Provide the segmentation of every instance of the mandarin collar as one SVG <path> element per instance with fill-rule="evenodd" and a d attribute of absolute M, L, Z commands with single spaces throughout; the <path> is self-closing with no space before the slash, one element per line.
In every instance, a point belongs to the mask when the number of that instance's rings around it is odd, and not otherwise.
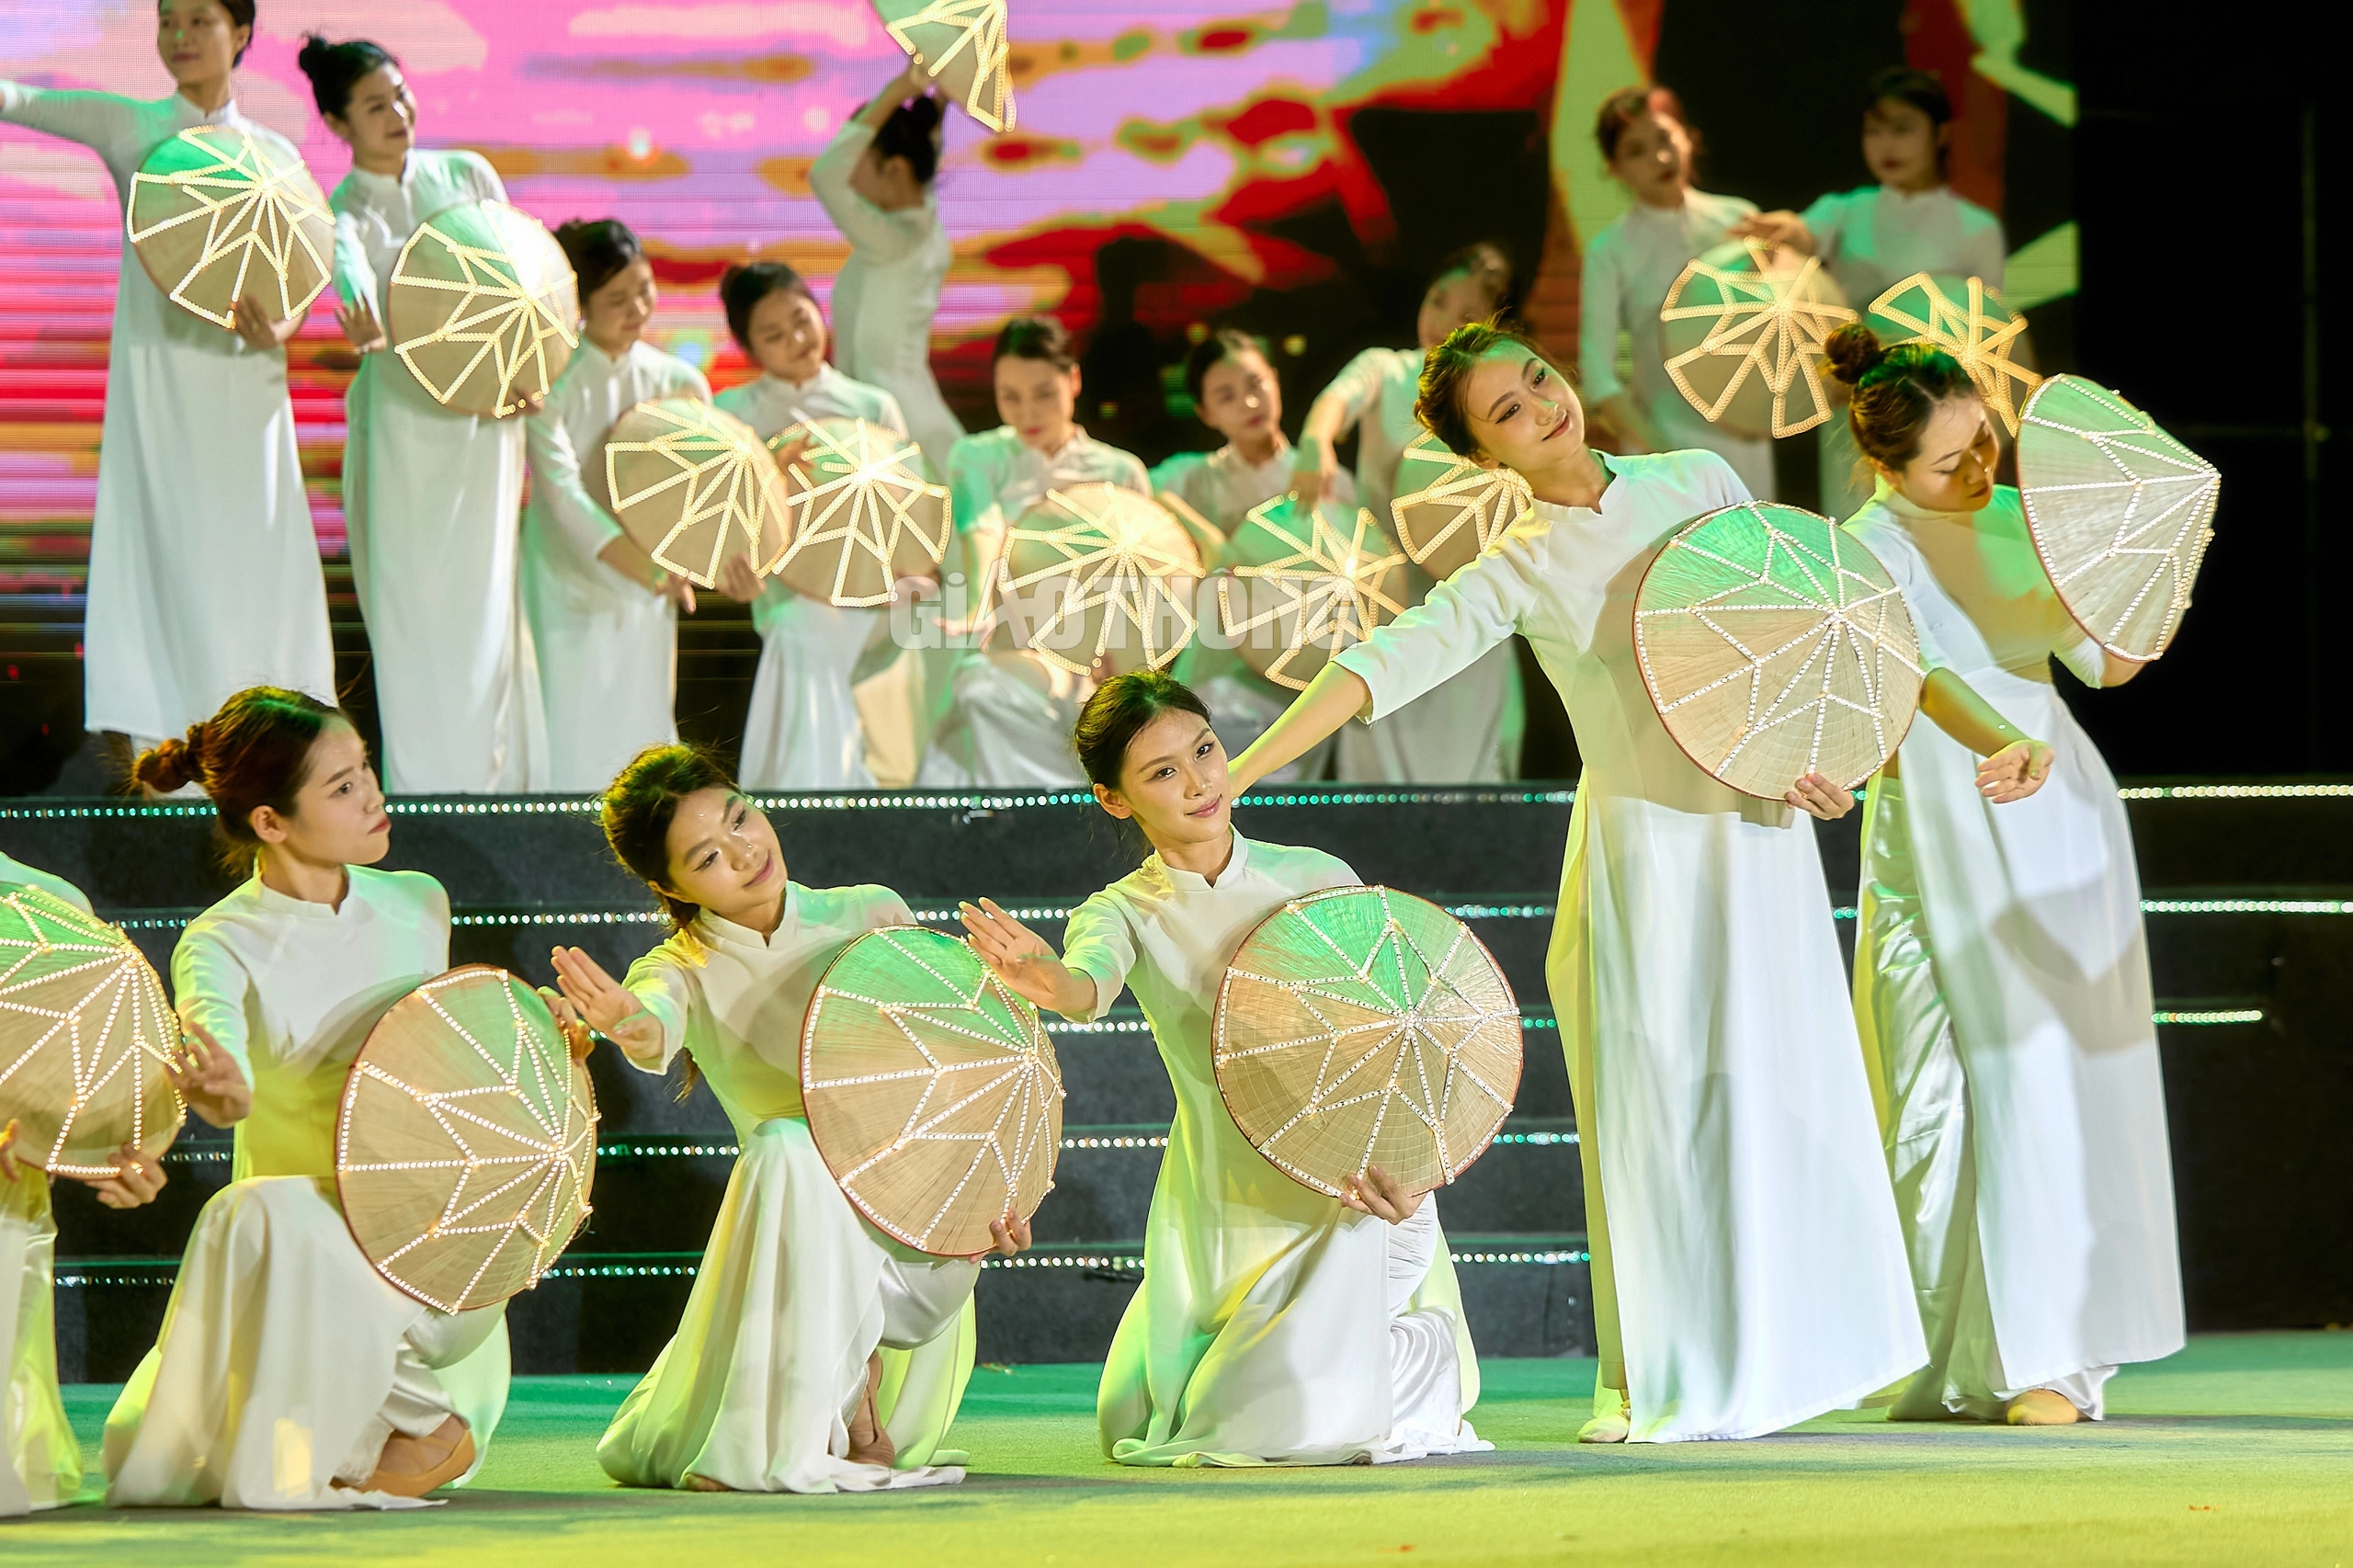
<path fill-rule="evenodd" d="M 764 937 L 759 932 L 717 915 L 706 909 L 698 915 L 696 923 L 716 944 L 774 951 L 798 935 L 801 920 L 801 887 L 788 879 L 786 895 L 777 930 Z"/>
<path fill-rule="evenodd" d="M 1881 476 L 1878 479 L 1873 497 L 1874 502 L 1883 506 L 1893 515 L 1908 523 L 1969 526 L 1976 512 L 1947 512 L 1924 507 L 1905 497 Z"/>
<path fill-rule="evenodd" d="M 1233 885 L 1237 876 L 1247 869 L 1249 859 L 1249 841 L 1236 830 L 1230 829 L 1233 846 L 1232 857 L 1216 883 L 1198 873 L 1169 866 L 1156 853 L 1152 858 L 1160 865 L 1163 874 L 1174 888 L 1186 892 L 1221 891 Z"/>
<path fill-rule="evenodd" d="M 358 878 L 347 868 L 346 893 L 339 906 L 292 897 L 267 886 L 256 869 L 248 883 L 259 908 L 267 913 L 297 919 L 334 921 L 342 917 L 344 912 L 358 902 Z"/>

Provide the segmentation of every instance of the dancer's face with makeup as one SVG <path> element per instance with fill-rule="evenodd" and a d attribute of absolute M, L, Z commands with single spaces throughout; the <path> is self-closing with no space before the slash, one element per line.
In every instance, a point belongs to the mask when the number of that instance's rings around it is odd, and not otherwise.
<path fill-rule="evenodd" d="M 787 869 L 777 837 L 766 816 L 738 791 L 710 787 L 687 796 L 678 801 L 665 841 L 668 876 L 661 891 L 736 924 L 759 928 L 784 894 Z"/>
<path fill-rule="evenodd" d="M 381 790 L 363 741 L 351 726 L 339 721 L 325 724 L 311 745 L 303 777 L 285 812 L 267 805 L 254 809 L 249 822 L 266 855 L 316 868 L 375 864 L 388 854 L 390 824 Z"/>
<path fill-rule="evenodd" d="M 1982 399 L 1972 393 L 1948 398 L 1938 403 L 1924 427 L 1917 454 L 1899 471 L 1882 471 L 1905 498 L 1926 509 L 1963 514 L 1982 509 L 1990 500 L 2000 454 L 1999 443 Z"/>
<path fill-rule="evenodd" d="M 1231 787 L 1228 757 L 1206 718 L 1172 708 L 1140 728 L 1130 741 L 1123 756 L 1118 787 L 1093 786 L 1097 800 L 1113 816 L 1134 819 L 1156 850 L 1222 844 L 1231 830 Z"/>
<path fill-rule="evenodd" d="M 1483 462 L 1528 474 L 1583 457 L 1586 447 L 1582 405 L 1564 376 L 1538 351 L 1508 340 L 1493 346 L 1463 379 L 1460 401 Z"/>

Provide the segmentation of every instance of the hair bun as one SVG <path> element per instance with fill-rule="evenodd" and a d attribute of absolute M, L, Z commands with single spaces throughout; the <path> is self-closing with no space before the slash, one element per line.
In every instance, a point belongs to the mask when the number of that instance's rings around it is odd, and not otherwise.
<path fill-rule="evenodd" d="M 323 73 L 332 68 L 334 46 L 324 35 L 315 30 L 302 34 L 297 58 L 298 68 L 315 84 Z"/>
<path fill-rule="evenodd" d="M 1824 349 L 1833 375 L 1847 385 L 1858 385 L 1864 376 L 1881 363 L 1885 357 L 1875 333 L 1866 324 L 1856 321 L 1839 326 L 1825 339 Z"/>
<path fill-rule="evenodd" d="M 199 751 L 205 726 L 201 721 L 190 728 L 188 739 L 166 739 L 139 754 L 132 764 L 131 776 L 135 782 L 154 794 L 166 795 L 175 793 L 200 777 Z"/>

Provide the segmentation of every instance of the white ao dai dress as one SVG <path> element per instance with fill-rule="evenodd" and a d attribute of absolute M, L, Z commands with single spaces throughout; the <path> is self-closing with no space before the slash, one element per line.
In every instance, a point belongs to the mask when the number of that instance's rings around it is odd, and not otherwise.
<path fill-rule="evenodd" d="M 631 967 L 626 984 L 664 1028 L 658 1054 L 629 1059 L 640 1070 L 661 1074 L 682 1049 L 689 1054 L 730 1118 L 742 1148 L 678 1330 L 616 1415 L 597 1450 L 605 1471 L 625 1485 L 676 1487 L 694 1475 L 738 1491 L 828 1493 L 957 1483 L 964 1473 L 940 1447 L 972 1367 L 971 1298 L 978 1265 L 915 1253 L 871 1226 L 845 1198 L 813 1142 L 797 1079 L 801 1026 L 810 998 L 828 964 L 866 930 L 914 922 L 903 900 L 877 885 L 817 890 L 789 883 L 780 925 L 768 937 L 707 913 Z M 847 1423 L 866 1397 L 869 1358 L 886 1346 L 877 1413 L 897 1447 L 896 1469 L 848 1460 Z"/>
<path fill-rule="evenodd" d="M 1108 1458 L 1141 1466 L 1331 1464 L 1413 1459 L 1485 1447 L 1462 1415 L 1478 1400 L 1478 1368 L 1434 1195 L 1403 1225 L 1357 1211 L 1292 1179 L 1267 1161 L 1241 1134 L 1217 1090 L 1211 1033 L 1217 995 L 1232 955 L 1257 924 L 1293 896 L 1359 881 L 1347 864 L 1319 850 L 1249 842 L 1234 833 L 1232 859 L 1213 881 L 1150 858 L 1140 869 L 1088 899 L 1069 919 L 1064 964 L 1096 982 L 1095 1018 L 1105 1015 L 1126 984 L 1145 1011 L 1178 1103 L 1147 1220 L 1144 1279 L 1121 1316 L 1098 1392 L 1098 1438 Z"/>
<path fill-rule="evenodd" d="M 1924 270 L 1948 281 L 1977 277 L 1994 290 L 2002 288 L 2006 258 L 2005 236 L 1999 219 L 1943 186 L 1917 193 L 1875 186 L 1823 195 L 1801 214 L 1816 242 L 1816 254 L 1840 285 L 1849 305 L 1860 314 L 1890 286 Z M 1819 427 L 1822 514 L 1848 518 L 1872 497 L 1874 487 L 1843 409 Z"/>
<path fill-rule="evenodd" d="M 172 304 L 152 281 L 126 239 L 121 251 L 90 554 L 84 643 L 86 728 L 124 733 L 142 742 L 178 735 L 239 689 L 265 683 L 331 697 L 335 675 L 319 549 L 304 491 L 284 349 L 254 350 L 238 335 Z M 208 115 L 178 94 L 154 101 L 0 83 L 0 119 L 85 144 L 101 156 L 125 205 L 137 167 L 158 144 L 199 124 L 235 126 L 295 159 L 294 145 L 244 116 L 233 102 Z"/>
<path fill-rule="evenodd" d="M 890 392 L 904 412 L 915 437 L 936 471 L 945 471 L 952 447 L 965 433 L 940 394 L 929 360 L 930 333 L 953 252 L 939 217 L 936 191 L 927 185 L 920 205 L 893 212 L 877 206 L 850 187 L 850 174 L 873 141 L 874 131 L 853 119 L 844 125 L 809 169 L 809 186 L 852 249 L 834 282 L 830 304 L 841 371 Z"/>
<path fill-rule="evenodd" d="M 1687 451 L 1606 460 L 1611 477 L 1595 510 L 1546 504 L 1404 616 L 1337 658 L 1368 682 L 1376 716 L 1412 701 L 1515 631 L 1526 637 L 1565 702 L 1583 758 L 1547 971 L 1577 1107 L 1600 1359 L 1597 1408 L 1614 1413 L 1630 1393 L 1631 1437 L 1639 1442 L 1759 1436 L 1867 1396 L 1927 1359 L 1864 1074 L 1811 819 L 1782 804 L 1739 794 L 1692 764 L 1657 720 L 1634 651 L 1631 604 L 1643 574 L 1665 539 L 1695 516 L 1748 499 L 1733 471 L 1715 453 Z"/>
<path fill-rule="evenodd" d="M 1171 666 L 1174 676 L 1200 695 L 1211 710 L 1213 726 L 1228 756 L 1237 756 L 1282 714 L 1294 694 L 1256 673 L 1220 633 L 1213 600 L 1206 595 L 1200 603 L 1205 614 L 1194 641 Z M 1208 453 L 1180 453 L 1150 471 L 1154 494 L 1173 495 L 1189 505 L 1229 540 L 1242 526 L 1251 509 L 1286 493 L 1293 480 L 1293 449 L 1278 432 L 1272 455 L 1265 463 L 1252 464 L 1231 444 Z M 1328 770 L 1337 742 L 1328 738 L 1291 763 L 1265 776 L 1267 784 L 1320 779 Z M 1343 505 L 1356 505 L 1354 479 L 1343 472 L 1335 476 L 1334 497 Z"/>
<path fill-rule="evenodd" d="M 1752 496 L 1768 501 L 1775 495 L 1771 439 L 1734 435 L 1707 421 L 1677 390 L 1667 373 L 1659 318 L 1668 292 L 1688 261 L 1726 241 L 1730 229 L 1758 210 L 1752 202 L 1693 189 L 1677 209 L 1660 209 L 1637 201 L 1596 234 L 1585 249 L 1582 275 L 1578 396 L 1589 407 L 1624 392 L 1670 449 L 1689 447 L 1715 451 L 1729 461 Z M 1618 374 L 1620 333 L 1631 339 L 1631 386 Z"/>
<path fill-rule="evenodd" d="M 1883 1094 L 1885 1142 L 1931 1359 L 1895 1405 L 1899 1416 L 1999 1418 L 2007 1399 L 2030 1388 L 2052 1388 L 2097 1419 L 2106 1380 L 2118 1364 L 2159 1358 L 2182 1347 L 2185 1330 L 2165 1108 L 2134 851 L 2114 778 L 2052 682 L 2052 655 L 2096 686 L 2104 657 L 2058 601 L 2027 533 L 2018 491 L 2002 486 L 1977 514 L 1928 512 L 1884 487 L 1847 525 L 1900 585 L 1927 653 L 1960 676 L 2019 730 L 2054 747 L 2052 773 L 2033 797 L 1995 807 L 1975 791 L 1975 756 L 1931 724 L 1915 723 L 1899 750 L 1901 778 L 1877 778 L 1866 811 L 1855 999 L 1868 1061 Z"/>
<path fill-rule="evenodd" d="M 926 686 L 945 695 L 932 703 L 938 716 L 916 782 L 925 788 L 1083 787 L 1085 780 L 1070 740 L 1079 712 L 1095 684 L 1027 650 L 997 652 L 951 649 L 933 663 L 938 677 Z M 967 606 L 976 609 L 1005 548 L 1008 528 L 1051 489 L 1108 482 L 1149 495 L 1150 480 L 1142 461 L 1131 454 L 1094 439 L 1078 427 L 1053 454 L 1041 453 L 1022 441 L 1011 426 L 960 438 L 949 458 L 947 481 L 964 561 L 961 594 Z M 953 620 L 958 595 L 952 591 L 946 601 Z"/>
<path fill-rule="evenodd" d="M 1495 647 L 1449 682 L 1442 699 L 1369 725 L 1351 725 L 1336 737 L 1336 777 L 1341 781 L 1409 783 L 1492 782 L 1518 778 L 1525 720 L 1524 693 L 1515 649 L 1507 643 Z M 1425 352 L 1375 347 L 1361 352 L 1345 367 L 1321 396 L 1339 398 L 1358 436 L 1355 494 L 1393 540 L 1398 532 L 1392 510 L 1396 472 L 1403 451 L 1422 430 L 1414 411 Z M 1430 581 L 1418 566 L 1408 566 L 1408 579 L 1418 595 Z"/>
<path fill-rule="evenodd" d="M 624 532 L 611 510 L 604 448 L 613 425 L 637 403 L 676 396 L 710 401 L 708 382 L 695 367 L 640 339 L 616 358 L 584 336 L 541 410 L 529 417 L 526 439 L 533 483 L 521 537 L 523 597 L 538 658 L 551 758 L 547 788 L 562 790 L 600 790 L 640 749 L 675 742 L 676 612 L 672 601 L 597 560 L 597 551 Z"/>
<path fill-rule="evenodd" d="M 896 657 L 890 640 L 890 607 L 841 607 L 800 593 L 771 577 L 751 609 L 762 643 L 747 718 L 738 777 L 746 789 L 831 790 L 874 789 L 855 684 Z M 907 423 L 892 394 L 824 365 L 810 381 L 797 384 L 767 373 L 716 394 L 715 405 L 747 423 L 765 442 L 803 418 L 860 419 L 907 437 Z M 909 749 L 911 737 L 892 737 L 896 750 Z"/>
<path fill-rule="evenodd" d="M 83 1474 L 79 1445 L 63 1408 L 55 1352 L 53 1267 L 56 1230 L 50 1205 L 49 1177 L 39 1166 L 20 1163 L 15 1181 L 0 1180 L 0 1518 L 72 1503 L 80 1489 Z M 0 884 L 38 886 L 88 914 L 90 903 L 72 883 L 0 853 Z"/>
<path fill-rule="evenodd" d="M 518 590 L 519 524 L 526 466 L 525 419 L 471 416 L 444 408 L 425 391 L 389 341 L 388 287 L 404 245 L 419 226 L 457 205 L 507 198 L 489 162 L 474 152 L 419 150 L 411 152 L 398 178 L 354 168 L 335 188 L 335 289 L 345 301 L 368 301 L 388 331 L 386 347 L 365 356 L 347 392 L 343 498 L 356 587 L 369 631 L 376 696 L 384 740 L 385 788 L 394 793 L 534 792 L 547 788 L 549 757 L 538 666 Z"/>
<path fill-rule="evenodd" d="M 353 867 L 340 907 L 290 898 L 254 878 L 189 924 L 174 954 L 173 977 L 180 1017 L 209 1031 L 240 1065 L 253 1091 L 252 1113 L 236 1126 L 232 1184 L 206 1202 L 188 1241 L 158 1341 L 135 1371 L 106 1423 L 109 1505 L 313 1510 L 402 1503 L 334 1483 L 364 1482 L 391 1434 L 429 1435 L 454 1413 L 469 1424 L 481 1462 L 506 1403 L 509 1362 L 503 1305 L 452 1315 L 428 1308 L 388 1284 L 358 1249 L 336 1202 L 333 1145 L 341 1094 L 351 1060 L 391 1005 L 448 967 L 449 900 L 430 876 Z"/>

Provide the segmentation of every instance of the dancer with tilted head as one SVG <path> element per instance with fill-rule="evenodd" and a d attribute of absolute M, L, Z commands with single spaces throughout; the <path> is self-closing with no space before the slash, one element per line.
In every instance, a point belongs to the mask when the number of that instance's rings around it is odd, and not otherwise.
<path fill-rule="evenodd" d="M 480 153 L 430 150 L 416 144 L 417 103 L 397 60 L 365 39 L 333 42 L 310 34 L 298 57 L 326 127 L 352 149 L 352 169 L 329 198 L 335 213 L 335 283 L 344 335 L 363 358 L 347 393 L 342 496 L 356 585 L 368 628 L 388 789 L 400 794 L 530 792 L 547 788 L 549 761 L 539 669 L 518 589 L 520 521 L 526 461 L 524 420 L 454 412 L 436 401 L 398 358 L 387 337 L 391 278 L 409 238 L 426 222 L 461 204 L 507 199 L 502 181 Z"/>
<path fill-rule="evenodd" d="M 1922 343 L 1881 350 L 1868 326 L 1847 325 L 1829 340 L 1835 372 L 1854 388 L 1846 419 L 1878 480 L 1875 498 L 1847 523 L 1902 587 L 1925 653 L 1981 691 L 2004 722 L 2048 738 L 2048 783 L 2030 802 L 1991 810 L 1973 787 L 1970 753 L 1951 737 L 1916 723 L 1871 790 L 1866 811 L 1854 991 L 1867 1061 L 1881 1092 L 1883 1133 L 1931 1360 L 1893 1406 L 1894 1417 L 2061 1425 L 2103 1415 L 2103 1387 L 2119 1364 L 2159 1358 L 2182 1347 L 2185 1328 L 2165 1108 L 2134 846 L 2114 778 L 2053 684 L 2052 657 L 2092 687 L 2122 684 L 2147 666 L 2109 654 L 2067 614 L 2037 556 L 2018 490 L 1993 483 L 2000 448 L 1977 387 L 1955 358 Z"/>
<path fill-rule="evenodd" d="M 639 403 L 675 396 L 710 402 L 709 384 L 699 369 L 644 340 L 659 299 L 654 273 L 635 235 L 617 220 L 567 222 L 554 232 L 575 272 L 583 315 L 580 345 L 541 408 L 530 415 L 526 439 L 533 483 L 523 527 L 523 594 L 538 658 L 551 759 L 547 788 L 572 790 L 599 789 L 639 748 L 675 740 L 676 616 L 696 608 L 693 583 L 664 568 L 625 533 L 611 508 L 604 447 L 615 424 Z"/>
<path fill-rule="evenodd" d="M 799 1072 L 801 1020 L 827 965 L 865 931 L 915 921 L 903 899 L 879 885 L 813 889 L 792 882 L 772 826 L 708 753 L 676 744 L 642 752 L 604 791 L 602 824 L 615 856 L 658 897 L 676 929 L 618 983 L 581 949 L 553 950 L 563 995 L 640 1071 L 661 1074 L 683 1053 L 728 1114 L 741 1150 L 677 1333 L 623 1403 L 597 1448 L 603 1469 L 622 1484 L 706 1491 L 824 1493 L 952 1483 L 963 1478 L 960 1459 L 940 1448 L 973 1364 L 972 1295 L 979 1259 L 932 1257 L 889 1239 L 853 1208 L 819 1154 L 803 1107 Z M 1012 1255 L 1029 1244 L 1028 1221 L 1017 1218 L 991 1222 L 997 1251 Z"/>
<path fill-rule="evenodd" d="M 83 639 L 85 728 L 127 733 L 141 746 L 178 732 L 256 679 L 327 690 L 335 680 L 322 562 L 304 488 L 284 348 L 302 321 L 272 318 L 256 288 L 238 301 L 231 331 L 176 306 L 154 283 L 125 237 L 108 340 L 105 404 Z M 193 127 L 219 125 L 253 136 L 286 162 L 300 164 L 294 144 L 242 114 L 233 97 L 233 70 L 255 38 L 256 0 L 158 0 L 156 49 L 177 90 L 158 101 L 0 81 L 0 120 L 89 146 L 103 161 L 127 210 L 134 176 L 156 147 Z"/>
<path fill-rule="evenodd" d="M 51 1210 L 49 1174 L 19 1157 L 17 1122 L 0 1116 L 0 1518 L 63 1506 L 75 1500 L 83 1477 L 80 1446 L 63 1410 L 56 1358 L 53 1267 L 57 1229 Z M 145 1153 L 128 1143 L 114 1155 L 112 1176 L 77 1177 L 107 1207 L 121 1210 L 153 1202 L 166 1182 L 159 1151 Z M 37 888 L 88 915 L 90 902 L 73 883 L 0 853 L 0 892 L 20 885 Z M 176 1081 L 193 1090 L 233 1069 L 218 1057 L 209 1076 L 184 1056 L 166 1067 Z"/>
<path fill-rule="evenodd" d="M 751 562 L 737 556 L 720 584 L 723 592 L 749 603 L 762 645 L 745 725 L 740 776 L 754 790 L 873 789 L 867 735 L 853 687 L 871 668 L 878 672 L 898 656 L 890 638 L 889 607 L 838 606 L 795 591 L 776 576 L 759 580 Z M 728 267 L 719 288 L 732 335 L 763 373 L 715 396 L 716 406 L 744 421 L 765 442 L 807 419 L 861 420 L 906 439 L 908 426 L 896 398 L 881 388 L 852 379 L 827 363 L 828 330 L 824 313 L 802 277 L 781 262 L 758 261 Z M 887 751 L 913 765 L 915 714 L 904 700 L 897 710 L 902 732 L 881 739 Z M 790 461 L 799 449 L 779 450 L 779 462 Z"/>
<path fill-rule="evenodd" d="M 1428 353 L 1461 325 L 1510 311 L 1517 292 L 1510 261 L 1497 246 L 1481 242 L 1449 256 L 1432 272 L 1416 313 L 1416 349 L 1369 348 L 1351 360 L 1309 407 L 1295 459 L 1291 492 L 1308 505 L 1335 494 L 1338 468 L 1333 445 L 1353 426 L 1358 436 L 1354 494 L 1387 534 L 1396 533 L 1392 505 L 1400 456 L 1422 429 L 1414 416 L 1415 392 Z M 1518 777 L 1525 717 L 1523 687 L 1514 647 L 1500 644 L 1452 679 L 1442 700 L 1373 725 L 1354 727 L 1336 737 L 1336 777 L 1342 780 L 1427 783 L 1498 781 Z M 1427 584 L 1427 575 L 1413 566 L 1415 584 Z"/>
<path fill-rule="evenodd" d="M 1586 446 L 1582 404 L 1539 347 L 1512 331 L 1481 324 L 1459 329 L 1429 357 L 1418 403 L 1420 417 L 1456 453 L 1517 471 L 1533 489 L 1534 512 L 1408 613 L 1338 655 L 1233 767 L 1233 788 L 1245 789 L 1360 713 L 1378 718 L 1416 699 L 1515 631 L 1526 637 L 1564 700 L 1583 758 L 1547 971 L 1576 1100 L 1600 1366 L 1586 1442 L 1762 1435 L 1873 1393 L 1926 1360 L 1858 1046 L 1811 817 L 1836 818 L 1853 808 L 1847 791 L 1810 772 L 1776 802 L 1739 793 L 1691 764 L 1656 716 L 1635 653 L 1631 605 L 1645 568 L 1669 537 L 1695 517 L 1749 498 L 1730 464 L 1710 451 L 1608 458 Z M 1989 782 L 2011 788 L 2032 762 L 2023 744 L 1990 762 Z"/>
<path fill-rule="evenodd" d="M 135 775 L 152 792 L 169 793 L 195 782 L 211 801 L 230 854 L 250 879 L 187 926 L 171 965 L 178 1015 L 201 1060 L 228 1065 L 182 1094 L 206 1122 L 235 1128 L 233 1182 L 207 1202 L 188 1240 L 158 1340 L 116 1402 L 104 1436 L 110 1505 L 307 1510 L 392 1506 L 472 1477 L 506 1405 L 509 1361 L 503 1304 L 451 1315 L 426 1306 L 388 1283 L 359 1251 L 336 1199 L 335 1132 L 349 1064 L 381 1016 L 412 989 L 449 969 L 449 902 L 439 883 L 421 872 L 371 869 L 389 851 L 391 824 L 368 752 L 347 714 L 302 693 L 261 687 L 240 693 L 188 735 L 141 755 Z"/>
<path fill-rule="evenodd" d="M 1088 899 L 1069 919 L 1063 955 L 990 900 L 961 907 L 973 946 L 1013 990 L 1073 1019 L 1097 1020 L 1131 986 L 1151 1027 L 1178 1103 L 1147 1220 L 1144 1279 L 1120 1319 L 1098 1393 L 1098 1436 L 1105 1454 L 1120 1463 L 1148 1466 L 1324 1464 L 1394 1460 L 1485 1448 L 1463 1415 L 1478 1398 L 1478 1367 L 1434 1197 L 1407 1193 L 1377 1165 L 1350 1179 L 1346 1199 L 1330 1198 L 1284 1175 L 1243 1137 L 1216 1086 L 1210 1029 L 1219 989 L 1236 949 L 1258 923 L 1296 895 L 1358 882 L 1347 865 L 1321 851 L 1247 841 L 1233 828 L 1227 760 L 1199 698 L 1165 673 L 1141 672 L 1110 678 L 1087 701 L 1074 742 L 1103 809 L 1139 826 L 1154 852 L 1139 869 Z"/>

